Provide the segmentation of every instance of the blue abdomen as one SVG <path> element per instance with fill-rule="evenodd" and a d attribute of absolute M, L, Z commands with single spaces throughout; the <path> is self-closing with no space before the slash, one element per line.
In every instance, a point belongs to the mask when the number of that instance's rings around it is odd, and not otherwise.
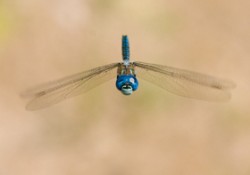
<path fill-rule="evenodd" d="M 137 78 L 133 75 L 118 75 L 117 78 L 116 85 L 117 89 L 121 91 L 124 95 L 131 95 L 133 91 L 137 90 L 138 88 L 139 83 L 138 82 Z"/>
<path fill-rule="evenodd" d="M 123 60 L 127 62 L 129 61 L 130 53 L 129 47 L 129 43 L 128 36 L 127 35 L 123 35 L 122 38 L 122 52 Z"/>

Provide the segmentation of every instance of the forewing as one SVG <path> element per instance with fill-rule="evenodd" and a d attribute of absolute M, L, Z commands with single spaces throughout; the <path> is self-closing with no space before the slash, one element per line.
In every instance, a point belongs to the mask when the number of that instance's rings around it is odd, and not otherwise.
<path fill-rule="evenodd" d="M 177 95 L 198 99 L 212 101 L 225 101 L 229 100 L 231 95 L 229 90 L 235 87 L 235 85 L 232 81 L 217 78 L 207 75 L 186 70 L 165 66 L 159 65 L 140 62 L 134 62 L 136 69 L 138 77 L 139 77 L 163 88 L 164 89 Z"/>
<path fill-rule="evenodd" d="M 24 97 L 29 97 L 34 98 L 27 104 L 26 109 L 30 110 L 34 110 L 43 108 L 57 103 L 65 99 L 70 98 L 77 95 L 85 92 L 102 83 L 115 77 L 116 73 L 116 68 L 119 63 L 115 63 L 103 66 L 76 74 L 67 77 L 51 82 L 44 84 L 28 90 L 20 95 Z"/>

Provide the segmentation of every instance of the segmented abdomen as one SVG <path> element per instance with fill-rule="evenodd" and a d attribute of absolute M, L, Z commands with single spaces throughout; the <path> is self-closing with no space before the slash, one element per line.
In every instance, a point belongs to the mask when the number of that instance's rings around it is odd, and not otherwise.
<path fill-rule="evenodd" d="M 129 41 L 127 35 L 123 35 L 122 38 L 122 52 L 123 60 L 125 61 L 129 61 L 130 54 L 129 45 Z"/>

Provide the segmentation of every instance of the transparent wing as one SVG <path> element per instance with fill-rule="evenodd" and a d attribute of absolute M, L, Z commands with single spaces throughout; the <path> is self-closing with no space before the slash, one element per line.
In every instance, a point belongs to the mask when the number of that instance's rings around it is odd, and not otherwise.
<path fill-rule="evenodd" d="M 140 62 L 133 62 L 136 67 L 137 75 L 143 79 L 153 83 L 154 84 L 159 86 L 168 91 L 181 96 L 204 100 L 213 101 L 225 101 L 229 100 L 231 95 L 229 90 L 235 87 L 234 83 L 228 80 L 221 79 L 206 75 L 194 72 L 176 68 L 165 66 Z"/>
<path fill-rule="evenodd" d="M 110 79 L 115 77 L 116 73 L 116 69 L 115 69 L 118 65 L 118 63 L 114 63 L 112 64 L 99 67 L 86 71 L 66 77 L 55 81 L 44 84 L 28 90 L 22 93 L 21 96 L 25 97 L 34 98 L 27 104 L 26 109 L 30 110 L 34 110 L 43 108 L 57 103 L 63 100 L 77 95 L 83 93 L 100 84 Z"/>

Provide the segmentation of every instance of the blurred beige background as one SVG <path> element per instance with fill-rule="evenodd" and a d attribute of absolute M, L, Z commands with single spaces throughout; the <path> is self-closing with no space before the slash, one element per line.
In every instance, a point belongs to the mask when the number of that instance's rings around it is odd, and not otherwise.
<path fill-rule="evenodd" d="M 69 1 L 47 0 L 1 0 L 0 5 L 0 151 L 0 175 L 66 175 L 70 174 L 109 175 L 150 175 L 154 174 L 223 175 L 250 175 L 250 78 L 250 4 L 248 0 L 231 1 L 165 0 L 127 1 L 115 0 L 73 0 Z M 114 80 L 108 82 L 87 93 L 42 110 L 31 112 L 25 110 L 26 99 L 21 99 L 19 95 L 26 88 L 98 66 L 121 61 L 121 34 L 129 35 L 131 47 L 131 59 L 184 68 L 234 80 L 238 87 L 232 91 L 232 100 L 226 103 L 214 103 L 177 97 L 149 83 L 140 80 L 140 89 L 130 97 L 123 96 L 115 87 Z"/>

